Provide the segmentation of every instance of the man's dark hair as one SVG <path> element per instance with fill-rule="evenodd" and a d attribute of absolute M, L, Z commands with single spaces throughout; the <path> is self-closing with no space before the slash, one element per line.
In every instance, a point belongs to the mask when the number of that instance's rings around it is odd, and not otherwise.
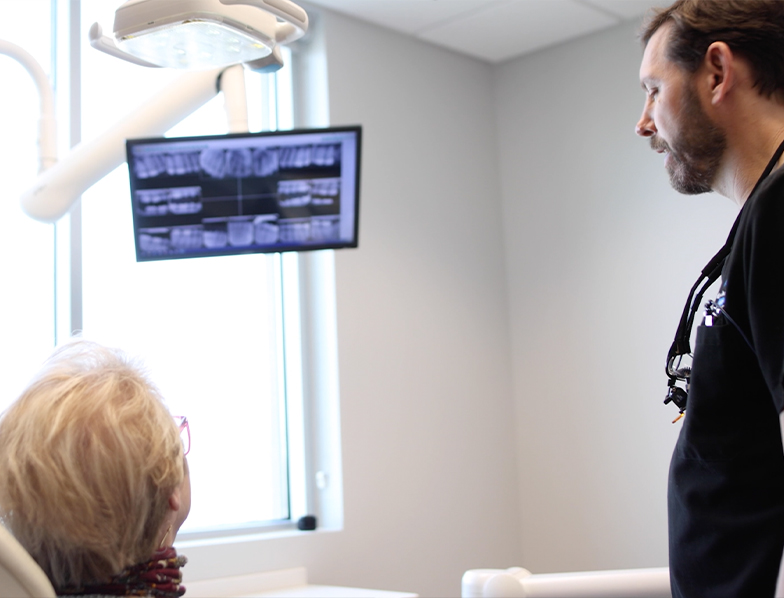
<path fill-rule="evenodd" d="M 710 44 L 719 41 L 725 42 L 733 52 L 750 62 L 754 77 L 754 84 L 761 94 L 769 97 L 775 95 L 784 96 L 784 0 L 677 0 L 670 7 L 656 10 L 650 15 L 641 32 L 642 43 L 646 45 L 659 28 L 668 23 L 673 23 L 666 55 L 669 59 L 692 73 L 697 71 Z"/>

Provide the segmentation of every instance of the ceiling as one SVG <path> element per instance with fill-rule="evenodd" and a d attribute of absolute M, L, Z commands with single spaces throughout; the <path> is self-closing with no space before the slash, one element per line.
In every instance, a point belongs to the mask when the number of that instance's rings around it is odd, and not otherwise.
<path fill-rule="evenodd" d="M 424 41 L 492 63 L 498 63 L 631 20 L 640 20 L 649 7 L 668 5 L 672 0 L 308 0 L 311 4 L 320 6 L 415 37 Z"/>

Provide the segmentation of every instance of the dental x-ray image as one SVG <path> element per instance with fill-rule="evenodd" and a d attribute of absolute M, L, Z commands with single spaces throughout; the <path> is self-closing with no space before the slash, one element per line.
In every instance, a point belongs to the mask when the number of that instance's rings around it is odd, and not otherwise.
<path fill-rule="evenodd" d="M 127 140 L 127 153 L 131 185 L 137 261 L 238 254 L 357 247 L 361 126 L 202 137 Z"/>

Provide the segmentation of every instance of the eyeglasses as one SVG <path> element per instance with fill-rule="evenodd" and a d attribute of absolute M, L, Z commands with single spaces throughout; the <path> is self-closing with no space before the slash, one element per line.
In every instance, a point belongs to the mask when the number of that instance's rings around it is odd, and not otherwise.
<path fill-rule="evenodd" d="M 185 416 L 173 416 L 175 421 L 177 424 L 180 432 L 180 436 L 183 443 L 183 455 L 185 456 L 189 454 L 190 448 L 190 432 L 188 420 Z"/>

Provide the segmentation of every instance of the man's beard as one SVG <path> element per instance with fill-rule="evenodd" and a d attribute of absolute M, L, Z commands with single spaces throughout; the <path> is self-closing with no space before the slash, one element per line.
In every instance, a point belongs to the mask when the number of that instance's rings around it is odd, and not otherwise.
<path fill-rule="evenodd" d="M 675 139 L 669 144 L 655 136 L 650 139 L 651 147 L 655 150 L 666 150 L 669 156 L 666 165 L 672 187 L 680 193 L 693 195 L 711 192 L 713 183 L 726 147 L 726 134 L 712 122 L 702 108 L 693 87 L 688 87 L 685 92 L 684 107 L 679 119 L 681 128 L 680 137 Z"/>

